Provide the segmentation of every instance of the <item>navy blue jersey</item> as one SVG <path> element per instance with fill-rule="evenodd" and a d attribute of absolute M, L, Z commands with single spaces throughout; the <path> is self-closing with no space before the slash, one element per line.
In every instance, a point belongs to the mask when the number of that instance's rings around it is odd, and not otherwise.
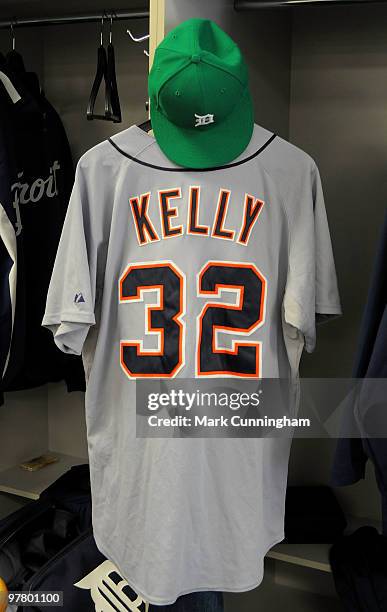
<path fill-rule="evenodd" d="M 2 378 L 9 361 L 9 355 L 15 311 L 16 293 L 16 270 L 17 250 L 15 228 L 15 212 L 11 200 L 11 190 L 12 160 L 8 146 L 9 140 L 9 127 L 7 110 L 8 106 L 5 102 L 7 94 L 0 83 L 0 377 Z"/>
<path fill-rule="evenodd" d="M 66 135 L 60 118 L 43 94 L 31 95 L 19 75 L 14 81 L 23 98 L 13 105 L 6 94 L 1 95 L 7 129 L 2 145 L 4 149 L 4 170 L 8 176 L 3 185 L 8 198 L 8 207 L 17 243 L 17 262 L 16 297 L 16 307 L 8 295 L 4 301 L 9 314 L 2 326 L 5 331 L 2 335 L 8 348 L 7 357 L 8 361 L 2 382 L 2 389 L 6 391 L 34 387 L 45 383 L 66 379 L 69 390 L 84 390 L 84 377 L 82 364 L 79 358 L 64 355 L 56 347 L 49 332 L 41 327 L 49 281 L 74 177 L 72 158 Z M 6 287 L 7 270 L 11 264 L 3 254 L 2 287 Z M 12 311 L 14 318 L 10 350 L 9 345 Z"/>
<path fill-rule="evenodd" d="M 363 316 L 360 334 L 358 350 L 356 357 L 353 376 L 357 378 L 387 378 L 387 228 L 387 211 L 386 213 L 379 243 L 367 301 Z M 383 438 L 357 438 L 343 438 L 338 441 L 332 470 L 332 485 L 339 486 L 352 484 L 365 477 L 365 469 L 368 458 L 373 461 L 377 480 L 382 497 L 383 523 L 383 530 L 387 535 L 387 440 Z M 352 426 L 356 426 L 353 415 L 345 415 L 351 420 Z"/>

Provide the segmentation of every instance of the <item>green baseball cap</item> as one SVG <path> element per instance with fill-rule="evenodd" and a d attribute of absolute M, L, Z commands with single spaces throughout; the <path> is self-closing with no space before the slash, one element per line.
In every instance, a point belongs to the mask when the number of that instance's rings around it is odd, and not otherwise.
<path fill-rule="evenodd" d="M 148 82 L 151 122 L 156 141 L 166 156 L 177 165 L 192 168 L 206 168 L 226 164 L 240 155 L 249 143 L 254 126 L 253 107 L 248 84 L 248 70 L 240 50 L 234 41 L 212 21 L 196 18 L 185 21 L 168 33 L 156 50 Z"/>

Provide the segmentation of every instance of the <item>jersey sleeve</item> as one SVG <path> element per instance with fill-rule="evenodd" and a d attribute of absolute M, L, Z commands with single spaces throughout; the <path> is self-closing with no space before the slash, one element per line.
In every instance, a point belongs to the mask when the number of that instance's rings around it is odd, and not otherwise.
<path fill-rule="evenodd" d="M 300 331 L 304 338 L 305 349 L 309 352 L 314 351 L 316 340 L 316 324 L 342 313 L 330 235 L 320 176 L 316 163 L 312 162 L 301 181 L 299 191 L 296 195 L 297 201 L 292 208 L 293 214 L 289 216 L 289 231 L 290 235 L 289 250 L 289 265 L 284 300 L 284 317 L 286 322 Z"/>
<path fill-rule="evenodd" d="M 3 205 L 4 200 L 1 197 L 0 202 L 0 293 L 1 297 L 0 302 L 0 380 L 2 379 L 7 368 L 10 354 L 12 335 L 14 325 L 16 304 L 17 256 L 17 241 L 14 226 L 12 222 L 12 215 L 7 207 L 7 202 Z"/>
<path fill-rule="evenodd" d="M 55 343 L 62 352 L 81 355 L 83 345 L 90 327 L 95 324 L 94 308 L 95 304 L 97 253 L 97 246 L 93 233 L 90 216 L 88 188 L 80 162 L 78 163 L 74 184 L 57 252 L 48 292 L 44 317 L 41 324 L 52 331 Z"/>
<path fill-rule="evenodd" d="M 10 161 L 12 154 L 8 145 L 10 141 L 9 128 L 7 117 L 0 123 L 0 382 L 5 374 L 10 359 L 11 345 L 15 320 L 16 308 L 17 278 L 17 238 L 15 230 L 16 224 L 16 212 L 12 202 L 11 187 L 12 165 Z"/>

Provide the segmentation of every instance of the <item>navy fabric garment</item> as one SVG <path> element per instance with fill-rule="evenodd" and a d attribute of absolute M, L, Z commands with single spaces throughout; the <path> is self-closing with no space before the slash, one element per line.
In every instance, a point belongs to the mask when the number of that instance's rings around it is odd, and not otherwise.
<path fill-rule="evenodd" d="M 66 379 L 68 390 L 86 390 L 82 362 L 79 357 L 63 354 L 56 346 L 49 332 L 41 326 L 49 282 L 74 177 L 73 165 L 69 145 L 60 117 L 41 92 L 36 75 L 25 73 L 23 77 L 12 74 L 12 80 L 22 97 L 15 105 L 0 89 L 1 122 L 0 127 L 0 170 L 2 181 L 0 196 L 5 199 L 4 190 L 8 196 L 17 243 L 16 308 L 11 338 L 10 333 L 10 300 L 6 292 L 6 274 L 11 262 L 5 258 L 4 248 L 0 254 L 0 278 L 4 307 L 7 312 L 0 322 L 2 342 L 0 349 L 0 366 L 8 344 L 11 340 L 8 364 L 0 385 L 1 390 L 8 391 L 34 387 L 50 382 Z"/>
<path fill-rule="evenodd" d="M 15 307 L 13 303 L 13 292 L 16 288 L 16 278 L 12 278 L 12 271 L 16 265 L 17 251 L 15 229 L 15 213 L 11 199 L 11 178 L 13 174 L 12 161 L 8 145 L 9 139 L 9 126 L 6 101 L 7 95 L 4 86 L 0 83 L 0 379 L 1 379 L 7 364 L 11 342 L 13 322 L 13 316 L 12 312 Z M 14 242 L 15 249 L 11 248 Z M 14 282 L 14 287 L 10 286 Z"/>
<path fill-rule="evenodd" d="M 333 545 L 330 551 L 330 562 L 336 590 L 347 612 L 386 612 L 387 606 L 387 538 L 378 534 L 376 528 L 363 526 L 352 534 L 341 538 Z"/>
<path fill-rule="evenodd" d="M 375 265 L 371 281 L 367 302 L 362 321 L 358 350 L 353 373 L 354 378 L 387 378 L 387 210 L 378 246 Z M 332 471 L 332 485 L 341 486 L 352 484 L 364 477 L 366 464 L 369 457 L 373 462 L 377 481 L 382 497 L 383 525 L 383 532 L 387 534 L 387 439 L 381 438 L 357 438 L 343 438 L 338 440 Z M 345 415 L 352 420 L 351 426 L 354 426 L 354 415 Z"/>
<path fill-rule="evenodd" d="M 387 328 L 386 323 L 387 301 L 387 211 L 386 209 L 384 221 L 377 250 L 375 263 L 368 296 L 362 322 L 357 356 L 354 367 L 354 377 L 387 377 Z"/>
<path fill-rule="evenodd" d="M 122 610 L 135 610 L 145 612 L 147 608 L 146 603 L 133 590 L 120 573 L 119 569 L 98 550 L 93 535 L 89 466 L 85 464 L 73 467 L 41 493 L 39 500 L 33 501 L 0 521 L 0 574 L 10 590 L 27 592 L 44 591 L 63 591 L 63 601 L 62 612 L 86 612 Z M 223 612 L 223 598 L 220 592 L 199 592 L 182 596 L 173 604 L 166 606 L 148 606 L 154 612 Z M 58 606 L 42 606 L 35 604 L 18 606 L 18 612 L 57 612 Z"/>
<path fill-rule="evenodd" d="M 209 592 L 202 592 L 192 593 L 179 597 L 174 604 L 163 606 L 155 606 L 151 605 L 149 609 L 150 612 L 223 612 L 224 608 L 223 603 L 223 594 L 220 592 L 207 591 Z"/>

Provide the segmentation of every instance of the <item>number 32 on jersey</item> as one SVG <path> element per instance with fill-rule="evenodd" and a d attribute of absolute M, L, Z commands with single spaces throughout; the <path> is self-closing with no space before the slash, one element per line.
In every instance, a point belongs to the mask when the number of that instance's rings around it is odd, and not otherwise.
<path fill-rule="evenodd" d="M 261 342 L 246 340 L 250 335 L 263 324 L 265 316 L 266 280 L 254 263 L 210 261 L 197 274 L 197 300 L 206 300 L 197 319 L 196 348 L 196 376 L 261 377 Z M 146 292 L 157 293 L 156 303 L 145 303 L 145 335 L 156 336 L 158 345 L 156 349 L 145 349 L 142 339 L 124 340 L 120 341 L 120 358 L 122 368 L 130 378 L 143 378 L 147 377 L 172 378 L 184 367 L 186 326 L 184 319 L 185 310 L 186 280 L 184 273 L 172 261 L 139 263 L 128 266 L 119 281 L 119 300 L 121 305 L 144 301 Z M 229 349 L 221 345 L 218 332 L 232 336 Z M 232 303 L 219 301 L 224 291 L 235 293 L 235 298 Z"/>

